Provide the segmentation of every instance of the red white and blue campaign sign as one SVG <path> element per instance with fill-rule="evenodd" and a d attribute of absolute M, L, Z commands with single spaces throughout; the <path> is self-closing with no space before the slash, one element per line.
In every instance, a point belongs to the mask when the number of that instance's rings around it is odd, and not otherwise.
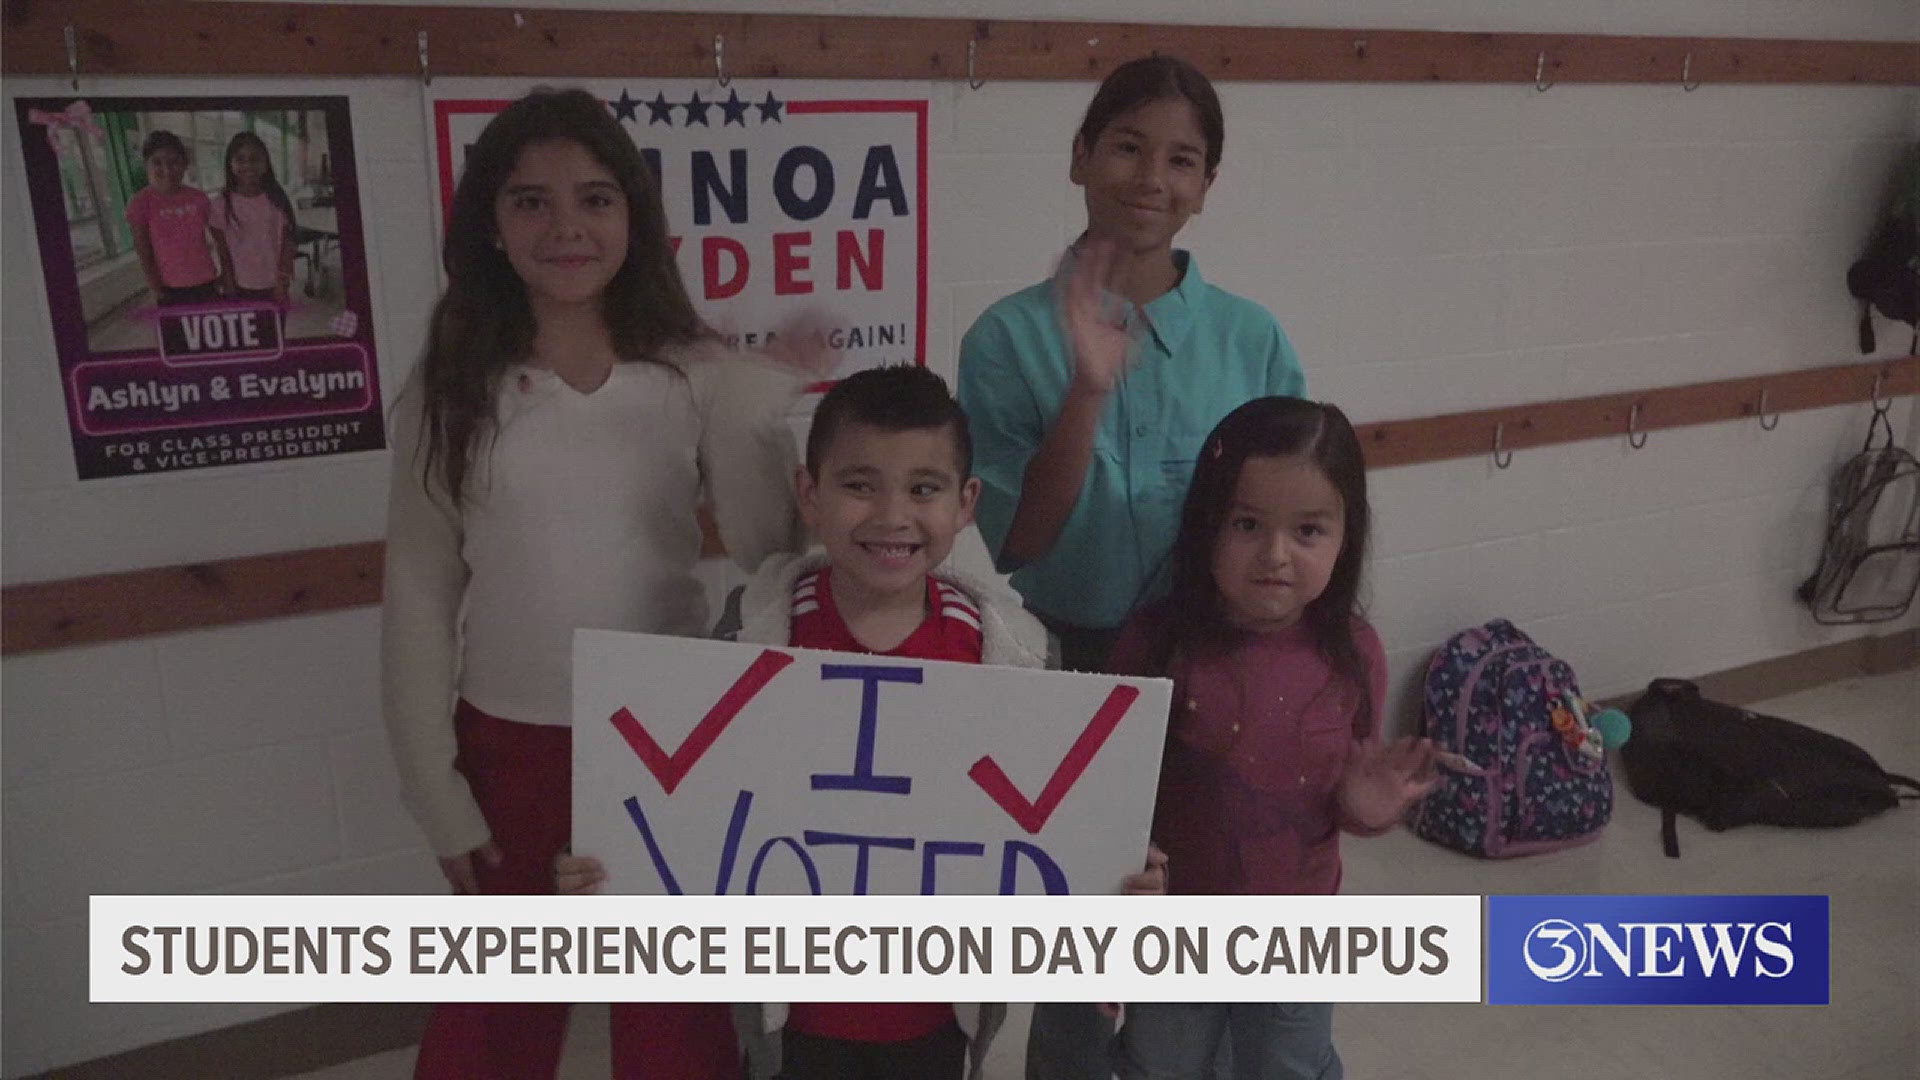
<path fill-rule="evenodd" d="M 384 439 L 349 107 L 347 97 L 225 96 L 16 98 L 15 107 L 78 475 L 90 479 L 380 449 Z M 233 164 L 243 151 L 252 158 L 253 182 L 237 182 Z"/>
<path fill-rule="evenodd" d="M 898 89 L 815 82 L 737 80 L 722 90 L 709 81 L 585 81 L 584 85 L 607 101 L 658 176 L 683 279 L 703 317 L 742 347 L 759 348 L 780 325 L 811 308 L 830 316 L 825 342 L 844 356 L 839 374 L 885 364 L 924 363 L 927 314 L 927 98 L 900 97 Z M 435 178 L 443 220 L 468 147 L 494 115 L 529 88 L 520 81 L 438 78 L 428 91 L 427 105 L 435 141 Z"/>
<path fill-rule="evenodd" d="M 641 894 L 1111 894 L 1145 859 L 1171 687 L 1165 680 L 1131 679 L 584 630 L 575 638 L 573 851 L 600 859 L 609 870 L 608 892 Z"/>

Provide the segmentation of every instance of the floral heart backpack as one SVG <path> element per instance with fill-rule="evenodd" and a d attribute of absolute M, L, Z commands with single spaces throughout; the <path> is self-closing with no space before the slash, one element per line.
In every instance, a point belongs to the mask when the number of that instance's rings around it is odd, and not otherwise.
<path fill-rule="evenodd" d="M 1511 857 L 1555 850 L 1592 840 L 1611 817 L 1613 785 L 1599 732 L 1588 723 L 1590 707 L 1581 699 L 1573 670 L 1504 619 L 1454 635 L 1434 654 L 1425 679 L 1422 733 L 1439 748 L 1461 755 L 1485 771 L 1483 777 L 1442 769 L 1440 783 L 1409 812 L 1408 824 L 1415 833 L 1438 844 L 1483 857 Z"/>

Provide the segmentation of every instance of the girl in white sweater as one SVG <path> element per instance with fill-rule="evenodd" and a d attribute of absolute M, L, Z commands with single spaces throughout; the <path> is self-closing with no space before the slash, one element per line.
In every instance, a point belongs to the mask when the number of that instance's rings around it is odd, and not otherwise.
<path fill-rule="evenodd" d="M 729 354 L 696 314 L 676 268 L 656 180 L 605 105 L 583 91 L 538 90 L 499 113 L 470 150 L 448 219 L 444 256 L 449 285 L 433 311 L 425 357 L 396 402 L 383 635 L 384 708 L 404 795 L 455 893 L 550 893 L 553 858 L 570 838 L 570 645 L 575 627 L 700 635 L 710 622 L 694 572 L 703 541 L 694 507 L 705 493 L 727 550 L 746 568 L 798 541 L 788 480 L 795 466 L 784 410 L 826 358 L 792 352 L 779 364 Z M 436 1008 L 415 1070 L 418 1077 L 552 1076 L 565 1030 L 566 1005 L 460 1003 Z M 700 1079 L 738 1076 L 740 1065 L 725 1004 L 638 1004 L 614 1009 L 614 1074 Z"/>

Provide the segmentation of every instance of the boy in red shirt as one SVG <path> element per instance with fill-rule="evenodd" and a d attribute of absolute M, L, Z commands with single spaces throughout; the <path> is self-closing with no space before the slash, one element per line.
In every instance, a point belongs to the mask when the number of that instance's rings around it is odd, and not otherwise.
<path fill-rule="evenodd" d="M 971 445 L 965 416 L 939 376 L 922 368 L 901 366 L 864 370 L 841 381 L 821 399 L 808 436 L 805 466 L 795 474 L 800 512 L 825 553 L 771 558 L 729 603 L 720 631 L 737 621 L 739 641 L 924 659 L 1032 667 L 1046 666 L 1047 634 L 1009 589 L 941 567 L 960 531 L 971 523 L 980 482 L 971 476 Z M 1005 1012 L 1001 1004 L 966 1009 L 971 1041 L 952 1004 L 903 1002 L 792 1004 L 781 1022 L 781 1005 L 742 1010 L 753 1076 L 777 1074 L 785 1080 L 959 1078 L 965 1074 L 970 1040 L 976 1068 Z M 766 1059 L 771 1048 L 758 1032 L 778 1033 L 779 1066 Z"/>
<path fill-rule="evenodd" d="M 748 585 L 731 595 L 716 635 L 746 642 L 911 658 L 1039 668 L 1048 662 L 1048 635 L 1009 588 L 943 567 L 957 534 L 971 522 L 980 482 L 971 476 L 972 456 L 966 416 L 939 376 L 920 367 L 898 366 L 861 371 L 835 384 L 816 409 L 796 483 L 801 513 L 825 554 L 775 556 L 761 565 Z M 899 1002 L 737 1006 L 737 1018 L 754 1080 L 952 1080 L 979 1075 L 988 1043 L 1004 1017 L 1005 1006 Z M 585 891 L 600 880 L 597 862 L 565 855 L 556 865 L 559 892 Z M 1125 893 L 1163 893 L 1165 858 L 1153 852 L 1147 870 L 1122 882 Z"/>

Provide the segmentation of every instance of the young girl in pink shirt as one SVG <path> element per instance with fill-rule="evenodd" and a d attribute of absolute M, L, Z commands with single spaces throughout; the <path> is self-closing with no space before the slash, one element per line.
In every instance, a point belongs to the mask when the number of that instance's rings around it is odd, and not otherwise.
<path fill-rule="evenodd" d="M 1382 834 L 1433 784 L 1437 753 L 1427 740 L 1384 742 L 1377 736 L 1387 674 L 1380 638 L 1357 610 L 1370 518 L 1361 447 L 1347 418 L 1334 406 L 1285 396 L 1251 400 L 1221 420 L 1202 447 L 1172 555 L 1173 592 L 1127 623 L 1108 664 L 1117 673 L 1171 677 L 1176 683 L 1152 835 L 1170 859 L 1169 891 L 1182 894 L 1333 894 L 1340 883 L 1339 834 Z M 1123 1078 L 1206 1078 L 1228 1033 L 1233 1078 L 1337 1080 L 1344 1073 L 1332 1040 L 1331 1004 L 1131 1004 L 1115 1046 L 1115 1068 Z"/>
<path fill-rule="evenodd" d="M 222 271 L 221 276 L 229 294 L 242 298 L 271 300 L 283 304 L 288 300 L 294 257 L 294 216 L 291 202 L 276 177 L 263 140 L 251 131 L 235 133 L 227 146 L 225 161 L 226 186 L 215 206 L 211 222 Z"/>
<path fill-rule="evenodd" d="M 172 132 L 157 129 L 148 135 L 141 149 L 149 183 L 129 200 L 126 211 L 136 250 L 149 288 L 160 305 L 188 304 L 217 300 L 221 294 L 221 279 L 209 247 L 210 201 L 204 192 L 184 183 L 190 160 L 185 144 Z"/>

